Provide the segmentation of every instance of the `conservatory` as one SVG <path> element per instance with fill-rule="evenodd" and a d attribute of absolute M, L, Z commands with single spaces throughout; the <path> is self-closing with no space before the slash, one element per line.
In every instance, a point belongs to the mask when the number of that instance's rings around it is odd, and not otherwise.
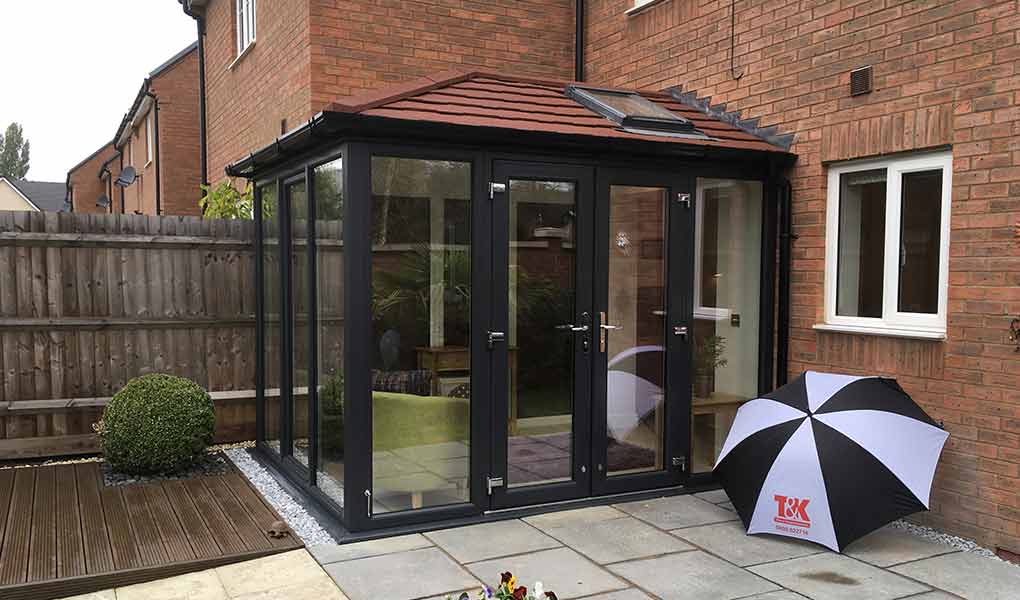
<path fill-rule="evenodd" d="M 785 361 L 783 292 L 785 260 L 779 233 L 788 195 L 779 175 L 795 158 L 771 136 L 694 106 L 680 94 L 639 93 L 496 75 L 465 74 L 411 84 L 331 106 L 301 127 L 228 168 L 228 173 L 254 181 L 257 232 L 258 451 L 261 457 L 354 536 L 421 529 L 456 520 L 486 519 L 538 505 L 556 506 L 685 491 L 711 482 L 711 469 L 739 405 L 774 386 Z"/>

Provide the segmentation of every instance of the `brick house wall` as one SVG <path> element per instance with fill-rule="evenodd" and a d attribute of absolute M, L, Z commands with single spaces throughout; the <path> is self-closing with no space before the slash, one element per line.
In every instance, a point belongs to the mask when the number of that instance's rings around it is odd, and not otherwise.
<path fill-rule="evenodd" d="M 198 52 L 194 51 L 152 80 L 151 89 L 158 99 L 158 118 L 160 201 L 162 214 L 173 215 L 201 215 L 199 201 L 202 196 L 199 144 L 199 126 Z M 149 191 L 154 196 L 155 189 Z"/>
<path fill-rule="evenodd" d="M 623 0 L 588 0 L 586 33 L 587 79 L 594 84 L 655 89 L 679 85 L 769 125 L 797 134 L 793 150 L 800 158 L 789 174 L 793 187 L 793 245 L 790 377 L 808 369 L 855 373 L 880 373 L 895 377 L 951 434 L 938 472 L 929 523 L 993 546 L 1020 551 L 1020 361 L 1008 338 L 1010 319 L 1020 312 L 1020 247 L 1013 241 L 1013 224 L 1020 219 L 1020 10 L 1017 0 L 736 0 L 732 63 L 729 0 L 665 0 L 631 16 L 623 12 L 633 4 Z M 954 159 L 951 222 L 948 340 L 928 341 L 816 331 L 812 326 L 823 321 L 826 178 L 826 162 L 939 147 L 951 144 Z M 850 98 L 849 70 L 866 65 L 874 65 L 874 92 Z"/>
<path fill-rule="evenodd" d="M 71 196 L 73 212 L 88 213 L 99 213 L 108 212 L 107 210 L 96 206 L 96 201 L 101 195 L 108 194 L 106 182 L 99 177 L 102 165 L 116 154 L 116 150 L 111 142 L 108 142 L 68 172 L 67 183 Z M 113 202 L 115 207 L 119 207 L 119 193 L 115 192 Z M 113 162 L 119 167 L 119 160 Z"/>
<path fill-rule="evenodd" d="M 308 0 L 279 2 L 259 2 L 256 17 L 256 41 L 243 56 L 237 57 L 234 0 L 211 0 L 205 8 L 206 36 L 205 41 L 207 126 L 208 178 L 214 184 L 223 179 L 226 165 L 271 142 L 286 129 L 294 128 L 312 115 L 310 99 L 310 40 Z"/>
<path fill-rule="evenodd" d="M 285 131 L 298 126 L 336 99 L 450 69 L 507 70 L 520 74 L 567 79 L 573 76 L 573 2 L 569 0 L 496 0 L 489 2 L 465 2 L 458 0 L 424 0 L 397 3 L 387 0 L 310 0 L 258 3 L 256 41 L 241 58 L 237 57 L 233 0 L 209 0 L 204 8 L 206 27 L 207 129 L 208 177 L 213 184 L 223 178 L 226 165 L 269 143 Z"/>
<path fill-rule="evenodd" d="M 118 147 L 122 152 L 125 166 L 133 166 L 137 175 L 135 182 L 124 189 L 124 213 L 157 214 L 157 177 L 159 190 L 159 213 L 166 215 L 200 215 L 199 199 L 202 195 L 201 188 L 199 128 L 198 53 L 193 49 L 170 65 L 163 67 L 150 77 L 148 92 L 155 96 L 158 109 L 149 108 L 135 117 L 129 127 L 129 137 Z M 149 132 L 147 121 L 152 118 L 153 141 L 148 139 Z M 152 143 L 152 160 L 148 161 L 148 146 Z M 117 197 L 114 210 L 119 211 L 119 191 Z"/>

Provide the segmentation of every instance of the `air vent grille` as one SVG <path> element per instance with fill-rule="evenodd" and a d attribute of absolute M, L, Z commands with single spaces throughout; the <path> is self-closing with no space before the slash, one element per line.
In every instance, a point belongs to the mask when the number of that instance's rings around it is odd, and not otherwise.
<path fill-rule="evenodd" d="M 850 95 L 855 96 L 870 93 L 873 89 L 873 75 L 871 66 L 867 66 L 850 71 Z"/>

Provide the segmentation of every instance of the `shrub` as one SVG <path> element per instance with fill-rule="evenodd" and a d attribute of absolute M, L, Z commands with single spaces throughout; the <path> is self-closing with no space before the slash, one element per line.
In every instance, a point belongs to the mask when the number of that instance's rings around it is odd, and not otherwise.
<path fill-rule="evenodd" d="M 120 472 L 137 475 L 175 472 L 187 469 L 204 456 L 207 446 L 212 442 L 215 425 L 213 403 L 208 393 L 193 381 L 165 374 L 152 374 L 133 379 L 115 395 L 105 409 L 102 419 L 96 428 L 103 453 L 113 469 Z"/>

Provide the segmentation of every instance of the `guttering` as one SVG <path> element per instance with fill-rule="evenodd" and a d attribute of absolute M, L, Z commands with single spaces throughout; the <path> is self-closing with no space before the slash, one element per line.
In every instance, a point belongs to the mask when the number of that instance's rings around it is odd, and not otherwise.
<path fill-rule="evenodd" d="M 585 77 L 584 46 L 584 30 L 585 24 L 584 20 L 585 12 L 585 4 L 584 0 L 575 0 L 575 53 L 574 79 L 579 82 L 583 82 Z"/>
<path fill-rule="evenodd" d="M 199 79 L 199 133 L 200 155 L 200 176 L 202 185 L 208 186 L 207 123 L 205 51 L 205 45 L 204 41 L 206 30 L 204 14 L 195 10 L 193 5 L 204 6 L 204 2 L 198 2 L 194 0 L 180 0 L 184 13 L 196 20 Z"/>
<path fill-rule="evenodd" d="M 160 159 L 160 142 L 159 119 L 159 102 L 157 96 L 151 92 L 147 94 L 152 100 L 153 121 L 154 144 L 155 166 L 156 181 L 155 184 L 155 213 L 157 216 L 161 215 L 161 182 Z"/>

